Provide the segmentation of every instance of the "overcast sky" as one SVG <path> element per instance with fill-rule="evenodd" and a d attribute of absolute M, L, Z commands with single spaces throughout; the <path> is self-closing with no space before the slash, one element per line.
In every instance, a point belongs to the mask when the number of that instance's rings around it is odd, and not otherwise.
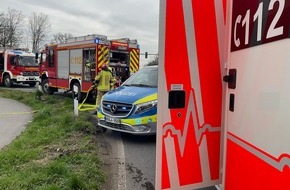
<path fill-rule="evenodd" d="M 141 53 L 147 52 L 153 54 L 158 53 L 158 38 L 159 16 L 159 0 L 45 0 L 1 0 L 0 12 L 7 12 L 8 8 L 22 11 L 23 15 L 29 17 L 32 12 L 40 13 L 41 12 L 49 16 L 51 27 L 51 33 L 70 33 L 75 36 L 79 36 L 91 34 L 99 34 L 106 35 L 109 39 L 118 38 L 124 38 L 137 39 L 140 45 Z M 141 65 L 145 64 L 155 56 L 149 56 L 149 59 L 145 59 L 143 54 L 141 57 Z"/>

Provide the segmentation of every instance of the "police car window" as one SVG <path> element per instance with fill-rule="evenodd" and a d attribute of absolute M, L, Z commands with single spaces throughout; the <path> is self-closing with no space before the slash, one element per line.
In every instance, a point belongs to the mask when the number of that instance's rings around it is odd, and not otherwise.
<path fill-rule="evenodd" d="M 146 83 L 148 80 L 148 74 L 147 73 L 145 74 L 141 74 L 136 77 L 135 83 Z"/>
<path fill-rule="evenodd" d="M 157 69 L 151 68 L 145 68 L 147 69 L 143 69 L 139 72 L 133 75 L 129 80 L 124 83 L 124 85 L 145 86 L 153 87 L 157 87 L 158 80 L 157 79 Z"/>

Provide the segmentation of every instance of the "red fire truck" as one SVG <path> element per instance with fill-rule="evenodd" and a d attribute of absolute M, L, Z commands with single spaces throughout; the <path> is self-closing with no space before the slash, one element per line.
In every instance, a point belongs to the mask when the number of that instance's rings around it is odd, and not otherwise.
<path fill-rule="evenodd" d="M 112 68 L 113 72 L 116 77 L 128 78 L 133 73 L 139 69 L 139 56 L 140 52 L 137 40 L 124 39 L 112 40 L 108 40 L 107 36 L 95 34 L 91 35 L 83 36 L 70 39 L 65 43 L 61 44 L 47 45 L 41 54 L 40 74 L 42 90 L 48 94 L 52 94 L 60 89 L 63 89 L 67 91 L 73 91 L 73 86 L 77 86 L 79 90 L 78 96 L 78 100 L 81 100 L 84 96 L 84 94 L 88 93 L 94 79 L 100 70 L 103 64 L 107 64 Z"/>
<path fill-rule="evenodd" d="M 27 84 L 32 87 L 34 87 L 39 80 L 38 66 L 38 62 L 35 58 L 35 54 L 34 53 L 30 53 L 21 49 L 2 49 L 4 50 L 0 50 L 0 84 L 2 84 L 6 87 L 9 87 L 13 85 L 13 83 L 20 83 Z"/>

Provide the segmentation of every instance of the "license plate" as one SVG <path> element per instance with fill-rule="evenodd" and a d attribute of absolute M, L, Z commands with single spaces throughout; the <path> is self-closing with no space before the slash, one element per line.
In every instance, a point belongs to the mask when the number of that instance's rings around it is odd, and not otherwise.
<path fill-rule="evenodd" d="M 121 120 L 117 118 L 114 118 L 106 116 L 105 119 L 106 121 L 111 123 L 120 124 L 121 122 Z"/>

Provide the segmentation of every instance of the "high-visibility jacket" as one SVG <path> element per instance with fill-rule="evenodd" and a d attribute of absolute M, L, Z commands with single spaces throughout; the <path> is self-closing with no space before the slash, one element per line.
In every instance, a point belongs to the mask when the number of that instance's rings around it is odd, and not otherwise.
<path fill-rule="evenodd" d="M 97 90 L 102 91 L 110 91 L 110 90 L 113 85 L 113 78 L 112 73 L 108 70 L 102 70 L 95 78 L 96 83 L 98 84 L 97 86 Z"/>

